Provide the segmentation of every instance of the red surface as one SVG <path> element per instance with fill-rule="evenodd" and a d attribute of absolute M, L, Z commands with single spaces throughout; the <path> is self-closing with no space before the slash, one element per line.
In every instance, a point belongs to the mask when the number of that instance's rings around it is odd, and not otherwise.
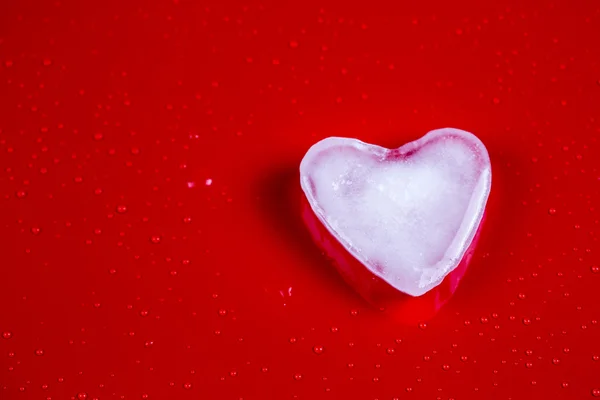
<path fill-rule="evenodd" d="M 175 1 L 38 2 L 9 0 L 0 2 L 0 241 L 2 253 L 0 289 L 0 399 L 288 399 L 496 399 L 586 399 L 600 394 L 599 268 L 600 200 L 600 51 L 600 7 L 596 1 L 510 2 L 502 5 L 444 2 L 410 4 L 367 2 L 258 2 L 239 3 Z M 488 147 L 493 166 L 493 185 L 485 224 L 469 267 L 452 298 L 428 322 L 408 323 L 375 309 L 348 287 L 311 239 L 295 200 L 285 194 L 297 183 L 298 163 L 309 146 L 327 135 L 350 136 L 393 148 L 445 125 L 475 132 Z"/>

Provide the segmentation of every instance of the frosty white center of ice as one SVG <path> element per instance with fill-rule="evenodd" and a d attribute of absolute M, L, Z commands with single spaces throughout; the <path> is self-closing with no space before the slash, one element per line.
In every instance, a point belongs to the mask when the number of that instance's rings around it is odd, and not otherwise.
<path fill-rule="evenodd" d="M 367 268 L 397 289 L 413 296 L 419 296 L 436 286 L 457 266 L 471 243 L 481 221 L 491 186 L 491 170 L 489 156 L 482 142 L 472 134 L 458 129 L 446 128 L 432 131 L 420 139 L 393 150 L 365 143 L 355 139 L 332 137 L 322 140 L 310 148 L 301 163 L 300 170 L 302 187 L 315 214 L 331 233 Z"/>

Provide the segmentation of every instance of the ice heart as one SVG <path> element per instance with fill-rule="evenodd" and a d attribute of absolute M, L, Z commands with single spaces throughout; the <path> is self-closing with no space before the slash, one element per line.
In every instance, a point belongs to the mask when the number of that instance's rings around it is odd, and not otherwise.
<path fill-rule="evenodd" d="M 444 278 L 458 266 L 470 247 L 481 222 L 491 187 L 491 168 L 488 153 L 482 142 L 471 133 L 457 129 L 446 128 L 431 131 L 421 138 L 396 149 L 388 149 L 349 138 L 329 137 L 313 145 L 306 154 L 300 165 L 301 186 L 314 213 L 330 234 L 357 260 L 367 269 L 396 289 L 412 296 L 420 296 L 440 284 Z"/>

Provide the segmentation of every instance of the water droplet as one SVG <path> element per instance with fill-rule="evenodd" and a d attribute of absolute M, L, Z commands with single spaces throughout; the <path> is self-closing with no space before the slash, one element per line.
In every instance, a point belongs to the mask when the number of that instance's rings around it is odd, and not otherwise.
<path fill-rule="evenodd" d="M 44 354 L 44 350 L 42 349 L 37 349 L 35 352 L 36 355 L 39 356 L 43 356 Z"/>
<path fill-rule="evenodd" d="M 184 223 L 190 223 L 191 221 L 191 217 L 188 216 L 183 218 Z"/>
<path fill-rule="evenodd" d="M 289 342 L 293 344 L 296 343 L 297 339 L 295 337 L 291 337 L 289 340 Z"/>
<path fill-rule="evenodd" d="M 418 323 L 420 324 L 418 325 L 420 329 L 425 329 L 427 328 L 427 324 L 424 322 L 420 322 L 422 323 Z"/>
<path fill-rule="evenodd" d="M 4 331 L 6 332 L 3 332 L 2 337 L 5 339 L 10 339 L 12 337 L 12 333 L 8 331 Z"/>
<path fill-rule="evenodd" d="M 151 238 L 151 242 L 155 244 L 156 244 L 160 243 L 161 239 L 161 236 L 157 235 L 153 235 Z"/>
<path fill-rule="evenodd" d="M 593 389 L 592 389 L 591 393 L 593 397 L 600 397 L 600 389 L 596 388 L 595 388 Z"/>
<path fill-rule="evenodd" d="M 331 327 L 331 329 L 330 329 L 332 333 L 336 333 L 338 332 L 338 328 L 336 327 Z"/>
<path fill-rule="evenodd" d="M 387 348 L 386 352 L 387 354 L 392 355 L 395 353 L 395 349 L 391 347 L 389 348 Z"/>
<path fill-rule="evenodd" d="M 125 213 L 127 211 L 127 207 L 124 205 L 118 205 L 116 208 L 117 213 Z"/>
<path fill-rule="evenodd" d="M 153 341 L 146 341 L 145 343 L 145 347 L 152 347 L 154 343 Z"/>
<path fill-rule="evenodd" d="M 318 355 L 322 354 L 324 350 L 323 346 L 319 345 L 317 345 L 313 347 L 313 352 Z"/>
<path fill-rule="evenodd" d="M 450 365 L 446 364 L 444 364 L 443 366 L 442 364 L 442 368 L 444 371 L 448 371 L 450 369 Z"/>
<path fill-rule="evenodd" d="M 564 388 L 568 388 L 569 385 L 568 382 L 562 382 L 561 386 Z"/>
<path fill-rule="evenodd" d="M 218 313 L 219 313 L 220 316 L 226 316 L 227 314 L 227 310 L 225 309 L 219 309 Z"/>
<path fill-rule="evenodd" d="M 207 186 L 211 186 L 213 182 L 213 180 L 209 178 L 205 180 L 205 185 Z"/>
<path fill-rule="evenodd" d="M 597 265 L 592 265 L 594 266 L 590 266 L 592 267 L 590 268 L 593 273 L 597 273 L 600 272 L 600 267 Z"/>
<path fill-rule="evenodd" d="M 40 232 L 40 228 L 38 227 L 32 227 L 31 229 L 31 233 L 35 235 L 39 234 Z"/>
<path fill-rule="evenodd" d="M 143 310 L 141 311 L 140 312 L 140 316 L 144 317 L 147 316 L 149 312 L 147 310 Z"/>
<path fill-rule="evenodd" d="M 16 194 L 18 198 L 22 198 L 26 196 L 28 194 L 24 191 L 17 191 Z"/>
<path fill-rule="evenodd" d="M 551 208 L 548 210 L 548 214 L 550 215 L 554 215 L 556 214 L 556 210 L 555 208 Z"/>
<path fill-rule="evenodd" d="M 192 388 L 192 384 L 188 382 L 189 383 L 184 383 L 183 385 L 184 389 L 187 389 L 188 390 Z"/>
<path fill-rule="evenodd" d="M 302 375 L 298 373 L 294 375 L 294 379 L 297 380 L 298 380 L 302 379 Z"/>
<path fill-rule="evenodd" d="M 560 359 L 556 358 L 553 358 L 552 362 L 554 365 L 558 365 L 560 363 Z"/>
<path fill-rule="evenodd" d="M 78 393 L 77 397 L 79 400 L 83 400 L 87 399 L 87 393 L 83 392 L 79 392 L 81 393 Z"/>
<path fill-rule="evenodd" d="M 353 316 L 357 316 L 358 314 L 358 310 L 353 309 L 353 310 L 350 311 L 350 314 Z"/>
<path fill-rule="evenodd" d="M 524 325 L 530 325 L 531 323 L 531 319 L 527 318 L 523 318 L 522 322 L 523 322 Z"/>

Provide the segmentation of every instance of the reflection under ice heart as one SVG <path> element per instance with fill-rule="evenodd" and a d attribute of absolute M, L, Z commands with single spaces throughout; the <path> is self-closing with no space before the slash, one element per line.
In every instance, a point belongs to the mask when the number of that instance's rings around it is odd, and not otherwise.
<path fill-rule="evenodd" d="M 450 294 L 454 291 L 465 269 L 480 226 L 491 187 L 491 170 L 489 157 L 484 145 L 473 134 L 457 129 L 446 128 L 432 131 L 421 138 L 396 149 L 387 149 L 353 139 L 332 137 L 322 140 L 310 148 L 300 164 L 301 185 L 308 202 L 303 215 L 315 239 L 335 259 L 338 270 L 350 284 L 369 300 L 382 297 L 385 292 L 401 292 L 411 296 L 421 296 L 439 286 L 448 275 Z M 444 287 L 427 296 L 439 298 Z"/>

